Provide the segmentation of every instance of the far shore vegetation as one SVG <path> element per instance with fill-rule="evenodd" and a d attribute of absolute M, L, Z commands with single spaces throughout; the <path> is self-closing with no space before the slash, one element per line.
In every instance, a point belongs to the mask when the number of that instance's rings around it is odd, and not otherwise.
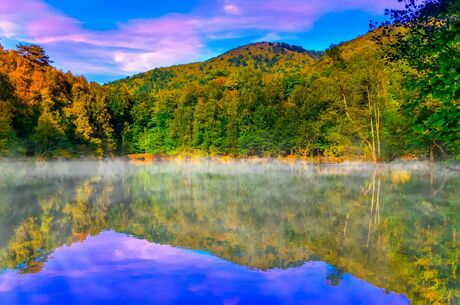
<path fill-rule="evenodd" d="M 107 157 L 132 155 L 136 158 L 172 157 L 176 156 L 275 157 L 336 162 L 346 160 L 390 161 L 400 159 L 456 160 L 460 158 L 460 74 L 459 1 L 427 1 L 422 6 L 408 0 L 409 5 L 402 11 L 389 11 L 390 21 L 384 24 L 373 25 L 373 30 L 361 37 L 329 48 L 324 52 L 310 51 L 283 43 L 257 43 L 237 48 L 208 61 L 153 70 L 104 85 L 89 82 L 83 77 L 56 69 L 42 47 L 35 45 L 18 45 L 17 50 L 7 50 L 0 46 L 0 157 L 69 158 L 87 156 Z"/>

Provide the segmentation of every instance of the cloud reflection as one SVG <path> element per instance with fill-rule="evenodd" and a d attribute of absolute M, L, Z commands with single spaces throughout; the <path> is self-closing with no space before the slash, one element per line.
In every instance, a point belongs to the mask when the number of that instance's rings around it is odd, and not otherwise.
<path fill-rule="evenodd" d="M 243 304 L 409 304 L 405 297 L 384 291 L 350 275 L 345 275 L 339 285 L 334 287 L 327 284 L 326 279 L 327 273 L 332 267 L 322 262 L 309 262 L 300 267 L 284 270 L 276 269 L 265 272 L 249 269 L 218 258 L 207 253 L 151 243 L 122 234 L 109 231 L 68 247 L 63 247 L 56 250 L 40 273 L 23 275 L 7 272 L 0 275 L 0 304 L 143 304 L 224 304 L 228 305 Z"/>

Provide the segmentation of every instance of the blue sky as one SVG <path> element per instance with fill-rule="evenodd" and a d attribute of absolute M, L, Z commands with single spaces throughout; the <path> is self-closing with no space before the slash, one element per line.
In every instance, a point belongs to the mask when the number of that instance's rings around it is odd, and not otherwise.
<path fill-rule="evenodd" d="M 37 43 L 43 46 L 59 68 L 84 75 L 90 80 L 102 83 L 158 67 L 204 60 L 238 46 L 257 41 L 281 41 L 302 46 L 307 49 L 322 50 L 332 44 L 351 39 L 367 32 L 369 20 L 381 20 L 385 9 L 397 6 L 397 0 L 287 0 L 141 0 L 9 0 L 0 2 L 0 37 L 5 48 L 13 48 L 18 42 Z"/>

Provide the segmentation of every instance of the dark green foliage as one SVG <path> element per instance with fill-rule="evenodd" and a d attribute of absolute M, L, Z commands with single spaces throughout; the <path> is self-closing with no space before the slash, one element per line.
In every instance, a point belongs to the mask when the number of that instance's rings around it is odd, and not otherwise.
<path fill-rule="evenodd" d="M 315 60 L 319 60 L 324 54 L 325 53 L 324 51 L 308 50 L 307 53 L 309 55 Z"/>
<path fill-rule="evenodd" d="M 20 149 L 20 146 L 17 142 L 16 135 L 12 125 L 13 107 L 15 97 L 11 94 L 12 92 L 12 86 L 4 75 L 0 74 L 0 155 L 11 155 L 15 153 L 17 149 Z"/>
<path fill-rule="evenodd" d="M 415 135 L 411 141 L 413 145 L 426 145 L 433 158 L 435 151 L 443 156 L 448 153 L 460 155 L 460 107 L 459 103 L 460 93 L 460 21 L 458 13 L 460 9 L 460 2 L 453 0 L 427 0 L 419 2 L 412 0 L 407 2 L 404 10 L 389 10 L 390 21 L 383 24 L 375 38 L 380 44 L 387 48 L 387 59 L 407 69 L 403 70 L 405 76 L 404 83 L 410 97 L 402 106 L 402 110 L 410 121 Z"/>

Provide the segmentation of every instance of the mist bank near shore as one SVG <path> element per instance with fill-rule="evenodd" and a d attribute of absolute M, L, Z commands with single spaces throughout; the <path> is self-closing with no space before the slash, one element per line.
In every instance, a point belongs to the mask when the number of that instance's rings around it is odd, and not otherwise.
<path fill-rule="evenodd" d="M 176 158 L 165 160 L 157 160 L 143 161 L 115 158 L 102 160 L 92 159 L 58 160 L 0 160 L 0 183 L 17 184 L 25 184 L 32 180 L 49 178 L 64 179 L 81 179 L 94 176 L 104 179 L 122 179 L 137 173 L 141 170 L 146 170 L 150 174 L 176 173 L 178 175 L 188 174 L 234 175 L 265 175 L 272 176 L 295 175 L 299 174 L 304 176 L 327 175 L 362 175 L 366 176 L 372 173 L 389 174 L 408 174 L 412 173 L 442 176 L 460 176 L 460 162 L 399 161 L 384 163 L 360 162 L 324 163 L 320 164 L 301 160 L 289 160 L 263 158 L 241 159 L 203 159 L 198 158 L 192 159 Z"/>

